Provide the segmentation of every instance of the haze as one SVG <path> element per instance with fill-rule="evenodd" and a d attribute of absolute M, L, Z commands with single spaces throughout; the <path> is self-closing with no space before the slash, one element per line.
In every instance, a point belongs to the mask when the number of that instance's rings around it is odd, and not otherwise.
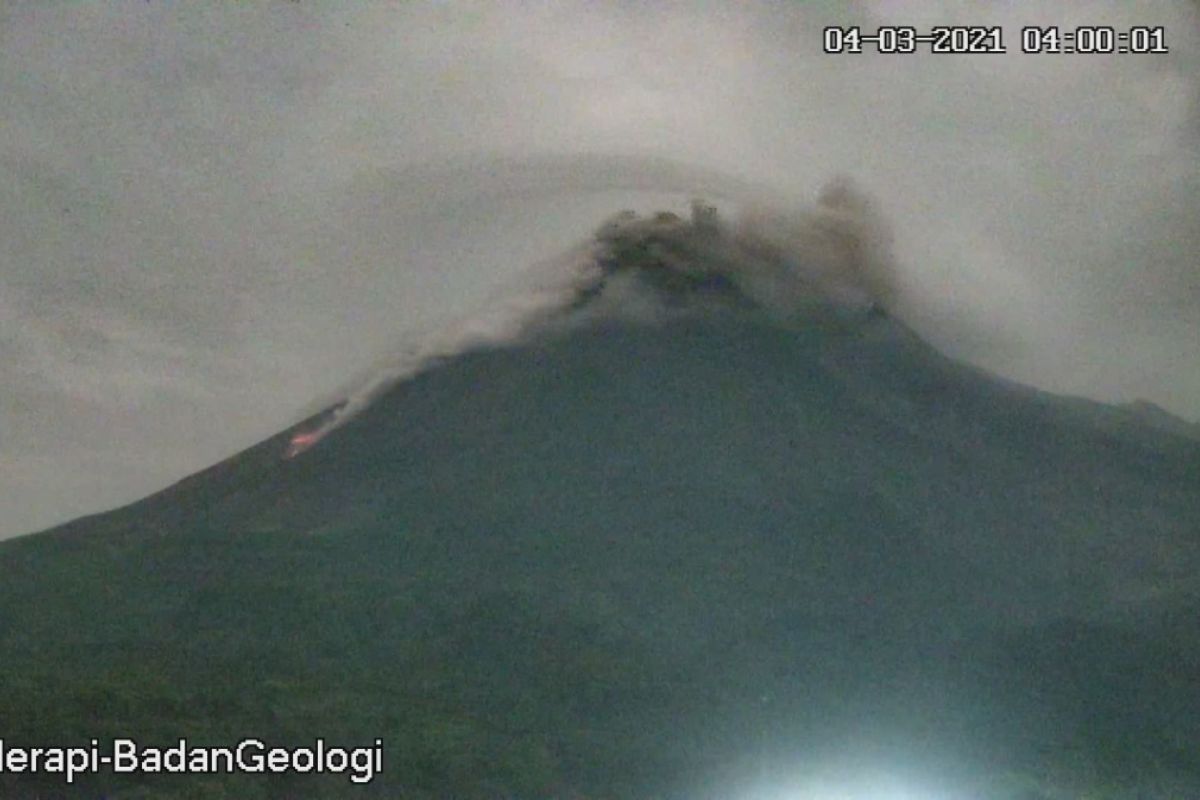
<path fill-rule="evenodd" d="M 898 313 L 940 348 L 1013 379 L 1112 403 L 1144 398 L 1190 420 L 1200 420 L 1200 15 L 1195 3 L 880 3 L 857 4 L 605 4 L 326 4 L 6 3 L 0 14 L 0 479 L 0 537 L 26 532 L 135 499 L 281 429 L 405 341 L 408 332 L 469 311 L 524 268 L 580 240 L 611 210 L 666 203 L 685 186 L 758 184 L 784 197 L 810 199 L 833 174 L 848 174 L 875 197 L 893 229 L 901 282 Z M 824 55 L 820 31 L 829 24 L 1004 24 L 1008 56 Z M 1028 25 L 1164 25 L 1170 55 L 1022 55 L 1019 28 Z M 677 181 L 664 158 L 698 169 Z"/>

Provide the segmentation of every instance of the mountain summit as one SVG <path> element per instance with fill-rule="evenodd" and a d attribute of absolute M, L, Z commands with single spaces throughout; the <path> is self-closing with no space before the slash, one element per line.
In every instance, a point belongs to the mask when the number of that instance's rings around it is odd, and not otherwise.
<path fill-rule="evenodd" d="M 4 797 L 473 798 L 977 798 L 1174 797 L 1200 794 L 1200 445 L 1129 410 L 1036 392 L 942 357 L 892 316 L 885 238 L 851 188 L 835 185 L 807 216 L 753 212 L 734 225 L 700 202 L 690 217 L 619 215 L 493 322 L 416 349 L 394 368 L 308 421 L 139 503 L 0 545 L 0 730 L 7 745 L 46 746 L 133 737 L 144 743 L 229 745 L 249 735 L 280 746 L 379 742 L 383 767 L 361 786 L 338 774 L 80 774 L 69 787 L 60 775 L 0 772 Z"/>

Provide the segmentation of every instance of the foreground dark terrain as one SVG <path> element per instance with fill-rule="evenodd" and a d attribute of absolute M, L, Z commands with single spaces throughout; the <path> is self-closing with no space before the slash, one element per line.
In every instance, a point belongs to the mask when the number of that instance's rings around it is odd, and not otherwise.
<path fill-rule="evenodd" d="M 648 322 L 601 316 L 502 347 L 465 352 L 410 377 L 295 459 L 284 458 L 292 430 L 134 505 L 0 545 L 0 733 L 13 744 L 44 745 L 133 736 L 144 742 L 229 744 L 251 734 L 274 744 L 308 744 L 317 736 L 348 746 L 384 741 L 384 773 L 360 788 L 341 776 L 85 776 L 68 789 L 59 776 L 0 775 L 2 797 L 477 798 L 823 797 L 808 786 L 815 775 L 839 797 L 1199 797 L 1200 787 L 1200 443 L 1135 411 L 1037 393 L 944 359 L 884 313 L 836 313 L 818 305 L 785 321 L 762 313 L 723 280 L 674 276 L 643 253 L 648 290 L 727 297 Z M 896 792 L 854 788 L 855 775 L 883 773 Z"/>

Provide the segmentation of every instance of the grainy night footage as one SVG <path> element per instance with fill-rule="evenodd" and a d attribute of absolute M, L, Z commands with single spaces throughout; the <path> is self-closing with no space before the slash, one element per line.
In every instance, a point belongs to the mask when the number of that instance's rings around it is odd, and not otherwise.
<path fill-rule="evenodd" d="M 1200 795 L 1200 5 L 1189 0 L 1144 3 L 328 3 L 182 4 L 7 2 L 0 12 L 0 797 L 21 800 L 313 799 L 506 800 L 1172 800 Z"/>

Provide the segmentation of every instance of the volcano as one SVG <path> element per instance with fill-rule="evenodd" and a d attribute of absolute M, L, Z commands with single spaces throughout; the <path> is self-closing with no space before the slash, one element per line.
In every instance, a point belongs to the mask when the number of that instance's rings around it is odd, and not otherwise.
<path fill-rule="evenodd" d="M 271 439 L 133 505 L 0 545 L 0 734 L 9 750 L 134 740 L 142 747 L 230 746 L 249 736 L 278 747 L 378 746 L 381 765 L 367 782 L 331 771 L 176 773 L 143 761 L 140 770 L 22 771 L 0 759 L 3 797 L 472 798 L 1035 798 L 1200 796 L 1200 441 L 1133 408 L 1109 406 L 1021 387 L 940 355 L 890 313 L 883 279 L 834 212 L 804 222 L 801 235 L 737 233 L 701 205 L 692 217 L 619 215 L 571 258 L 578 269 L 497 333 L 423 351 L 405 367 Z"/>

